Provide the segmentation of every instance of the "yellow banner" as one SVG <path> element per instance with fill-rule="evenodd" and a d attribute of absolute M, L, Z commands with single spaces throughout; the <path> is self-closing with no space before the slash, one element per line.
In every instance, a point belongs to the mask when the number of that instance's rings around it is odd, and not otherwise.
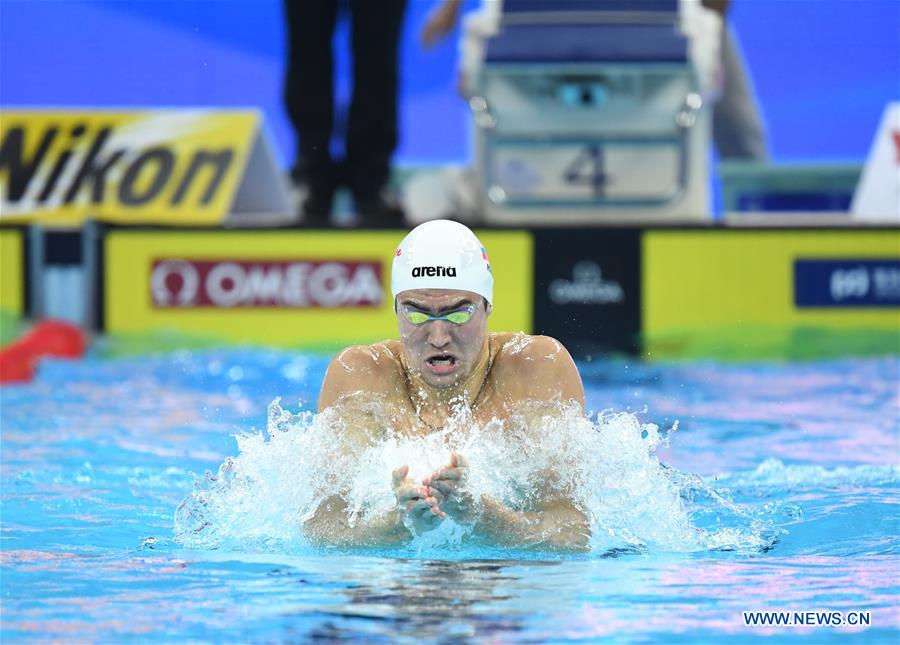
<path fill-rule="evenodd" d="M 742 229 L 723 231 L 648 231 L 642 237 L 642 327 L 648 351 L 655 356 L 680 354 L 689 344 L 713 337 L 714 333 L 732 331 L 740 333 L 744 346 L 760 342 L 754 335 L 766 335 L 766 343 L 785 345 L 798 330 L 870 330 L 897 334 L 900 327 L 900 309 L 891 305 L 871 306 L 861 297 L 841 297 L 846 287 L 820 279 L 818 284 L 807 284 L 801 278 L 801 271 L 820 265 L 842 267 L 842 259 L 865 263 L 877 259 L 889 267 L 882 272 L 886 280 L 895 280 L 892 262 L 900 261 L 900 238 L 896 230 L 786 231 L 777 230 L 755 231 Z M 839 288 L 835 303 L 827 302 L 828 289 Z M 825 298 L 820 306 L 814 301 L 816 297 Z M 815 292 L 817 288 L 826 292 L 824 296 Z M 838 272 L 836 277 L 847 280 Z"/>
<path fill-rule="evenodd" d="M 234 342 L 276 346 L 299 346 L 365 343 L 397 336 L 397 323 L 390 294 L 390 269 L 394 250 L 404 235 L 402 231 L 369 232 L 355 231 L 155 231 L 117 230 L 109 232 L 104 242 L 104 272 L 105 330 L 113 334 L 172 332 Z M 490 319 L 491 330 L 531 330 L 533 242 L 530 233 L 518 231 L 484 232 L 480 236 L 489 252 L 496 281 L 494 311 Z"/>
<path fill-rule="evenodd" d="M 259 129 L 260 115 L 251 111 L 172 110 L 127 112 L 37 112 L 3 111 L 0 126 L 0 213 L 3 222 L 38 222 L 50 225 L 75 226 L 87 218 L 127 224 L 147 223 L 189 225 L 218 223 L 227 215 Z"/>
<path fill-rule="evenodd" d="M 0 312 L 21 317 L 24 313 L 24 268 L 23 264 L 24 256 L 24 233 L 16 229 L 0 229 Z"/>

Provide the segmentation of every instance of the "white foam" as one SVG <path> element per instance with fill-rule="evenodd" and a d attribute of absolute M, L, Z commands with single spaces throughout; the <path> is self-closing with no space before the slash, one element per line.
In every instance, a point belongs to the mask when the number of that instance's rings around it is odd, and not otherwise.
<path fill-rule="evenodd" d="M 268 431 L 239 435 L 237 439 L 239 454 L 223 463 L 215 477 L 208 473 L 180 505 L 175 518 L 176 539 L 184 545 L 204 548 L 247 543 L 305 544 L 301 528 L 323 500 L 338 491 L 347 500 L 351 522 L 392 510 L 396 504 L 391 487 L 391 470 L 408 463 L 411 477 L 417 481 L 448 462 L 452 451 L 463 453 L 469 462 L 468 489 L 476 498 L 485 493 L 520 511 L 531 508 L 540 489 L 551 479 L 552 486 L 565 491 L 590 519 L 593 551 L 599 552 L 626 547 L 663 551 L 693 551 L 714 548 L 754 549 L 765 545 L 766 526 L 711 490 L 699 478 L 684 475 L 660 463 L 654 452 L 664 438 L 656 427 L 628 413 L 604 414 L 590 421 L 575 407 L 547 410 L 548 414 L 526 417 L 527 411 L 515 418 L 478 425 L 463 414 L 451 419 L 443 431 L 412 437 L 395 434 L 377 402 L 370 402 L 367 414 L 384 426 L 384 434 L 363 450 L 342 450 L 344 430 L 334 410 L 318 415 L 284 411 L 276 400 L 270 407 Z M 684 498 L 687 489 L 705 494 L 717 508 L 721 527 L 708 531 L 694 524 Z M 465 548 L 470 531 L 447 520 L 441 528 L 416 539 L 422 547 Z"/>

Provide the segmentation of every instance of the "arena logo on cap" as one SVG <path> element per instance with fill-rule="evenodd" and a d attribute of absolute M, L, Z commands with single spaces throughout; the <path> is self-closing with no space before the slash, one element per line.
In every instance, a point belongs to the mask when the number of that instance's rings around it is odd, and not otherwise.
<path fill-rule="evenodd" d="M 455 267 L 447 267 L 439 266 L 435 267 L 431 266 L 424 266 L 422 267 L 414 267 L 412 270 L 412 277 L 457 277 L 457 272 Z"/>
<path fill-rule="evenodd" d="M 355 261 L 337 260 L 315 261 L 231 260 L 213 261 L 169 258 L 153 260 L 151 274 L 151 299 L 153 308 L 375 308 L 381 305 L 383 294 L 380 263 L 376 261 Z"/>

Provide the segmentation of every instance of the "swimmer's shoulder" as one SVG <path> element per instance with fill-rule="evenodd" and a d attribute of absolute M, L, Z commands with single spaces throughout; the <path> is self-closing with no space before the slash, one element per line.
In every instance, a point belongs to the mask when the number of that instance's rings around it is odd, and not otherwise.
<path fill-rule="evenodd" d="M 351 346 L 336 354 L 327 368 L 318 403 L 319 411 L 329 407 L 348 394 L 364 391 L 375 396 L 395 396 L 403 372 L 396 351 L 391 345 L 397 341 L 384 341 L 376 344 Z"/>
<path fill-rule="evenodd" d="M 583 404 L 584 398 L 583 386 L 575 363 L 568 351 L 559 341 L 549 336 L 520 333 L 496 334 L 496 344 L 500 346 L 497 351 L 494 364 L 496 373 L 495 377 L 503 380 L 516 398 L 527 399 L 575 399 Z"/>
<path fill-rule="evenodd" d="M 497 349 L 494 361 L 499 360 L 508 365 L 523 367 L 535 362 L 548 362 L 567 358 L 571 360 L 568 352 L 560 342 L 549 336 L 526 334 L 522 332 L 506 332 L 491 334 L 491 342 Z"/>

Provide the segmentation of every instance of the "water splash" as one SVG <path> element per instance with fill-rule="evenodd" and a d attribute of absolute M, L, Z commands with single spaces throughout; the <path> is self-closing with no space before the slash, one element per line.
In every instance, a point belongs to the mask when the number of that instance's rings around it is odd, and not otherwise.
<path fill-rule="evenodd" d="M 660 462 L 655 453 L 676 428 L 664 433 L 630 413 L 605 413 L 588 420 L 576 406 L 557 408 L 538 415 L 526 409 L 509 420 L 477 425 L 462 413 L 451 419 L 443 430 L 423 436 L 408 436 L 395 432 L 379 401 L 369 401 L 364 407 L 365 416 L 385 430 L 362 449 L 350 450 L 343 438 L 347 416 L 330 409 L 321 414 L 288 412 L 277 399 L 269 407 L 267 431 L 237 435 L 238 455 L 226 460 L 215 473 L 196 479 L 193 492 L 179 505 L 175 515 L 175 540 L 186 546 L 204 548 L 261 546 L 267 548 L 306 546 L 301 527 L 326 498 L 338 492 L 347 502 L 350 524 L 390 511 L 395 505 L 390 472 L 408 463 L 411 478 L 417 481 L 448 462 L 451 451 L 465 454 L 469 464 L 467 487 L 473 496 L 490 495 L 514 509 L 528 510 L 546 485 L 566 491 L 591 521 L 591 551 L 601 554 L 621 550 L 690 552 L 712 549 L 754 551 L 771 547 L 775 532 L 765 512 L 752 513 L 739 507 L 694 475 L 686 475 Z M 439 529 L 416 538 L 413 545 L 422 548 L 465 549 L 470 530 L 447 519 Z"/>
<path fill-rule="evenodd" d="M 799 488 L 900 484 L 900 465 L 866 465 L 828 469 L 818 465 L 785 465 L 780 459 L 769 458 L 764 461 L 753 472 L 725 474 L 719 478 L 732 487 L 760 487 Z"/>

